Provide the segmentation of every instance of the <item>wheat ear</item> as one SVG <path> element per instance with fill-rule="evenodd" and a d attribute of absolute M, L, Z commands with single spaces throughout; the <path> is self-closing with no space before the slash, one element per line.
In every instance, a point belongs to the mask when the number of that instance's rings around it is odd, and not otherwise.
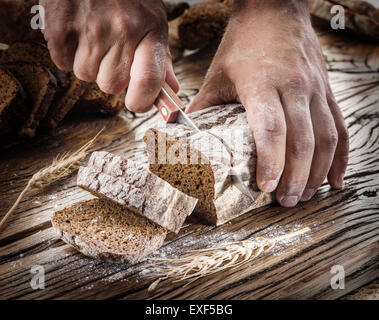
<path fill-rule="evenodd" d="M 57 156 L 53 161 L 50 166 L 44 168 L 35 173 L 32 177 L 28 182 L 26 186 L 20 194 L 13 205 L 5 215 L 0 222 L 0 230 L 6 221 L 16 208 L 28 190 L 35 188 L 42 188 L 55 182 L 67 176 L 75 170 L 79 168 L 81 162 L 87 155 L 87 151 L 93 144 L 97 138 L 104 129 L 104 128 L 98 132 L 96 136 L 85 144 L 80 148 L 72 153 L 67 153 Z"/>
<path fill-rule="evenodd" d="M 148 291 L 154 291 L 160 282 L 166 279 L 172 279 L 172 282 L 187 281 L 185 286 L 198 279 L 226 269 L 238 267 L 252 260 L 264 252 L 268 252 L 280 241 L 304 234 L 311 230 L 307 227 L 300 230 L 271 239 L 267 239 L 262 237 L 229 243 L 221 246 L 197 250 L 192 251 L 181 258 L 175 259 L 151 258 L 154 263 L 149 264 L 153 267 L 160 266 L 161 270 L 156 274 L 159 278 L 149 286 Z"/>

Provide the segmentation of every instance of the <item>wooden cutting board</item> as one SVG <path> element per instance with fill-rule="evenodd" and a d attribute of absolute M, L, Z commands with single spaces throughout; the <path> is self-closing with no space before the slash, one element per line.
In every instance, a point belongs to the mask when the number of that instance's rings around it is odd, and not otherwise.
<path fill-rule="evenodd" d="M 53 211 L 92 196 L 76 187 L 74 175 L 42 191 L 29 193 L 20 204 L 5 230 L 0 233 L 0 298 L 30 299 L 57 298 L 113 298 L 128 299 L 147 298 L 230 299 L 339 298 L 379 277 L 379 161 L 378 149 L 379 131 L 379 48 L 374 45 L 319 31 L 333 89 L 345 116 L 351 137 L 350 159 L 344 190 L 332 190 L 325 183 L 312 201 L 298 204 L 295 208 L 283 208 L 275 204 L 249 212 L 220 227 L 211 227 L 189 222 L 177 236 L 170 234 L 157 256 L 180 255 L 194 248 L 202 248 L 215 243 L 259 236 L 272 237 L 307 226 L 312 229 L 308 234 L 279 244 L 271 252 L 236 270 L 223 272 L 194 282 L 184 287 L 182 283 L 163 281 L 155 292 L 148 294 L 147 289 L 152 280 L 145 261 L 133 266 L 108 264 L 86 258 L 55 237 L 49 220 Z M 155 110 L 148 114 L 134 118 L 126 114 L 114 118 L 85 117 L 67 119 L 54 137 L 42 136 L 25 143 L 13 143 L 1 150 L 0 159 L 0 217 L 10 207 L 33 173 L 50 163 L 57 154 L 75 150 L 105 126 L 105 130 L 95 145 L 96 150 L 102 149 L 138 160 L 143 156 L 143 134 L 147 129 L 161 119 Z M 196 94 L 213 54 L 210 48 L 180 59 L 174 67 L 182 86 L 181 97 L 186 103 Z M 42 264 L 46 273 L 45 290 L 32 290 L 30 283 L 32 278 L 31 267 Z M 331 268 L 335 265 L 343 265 L 346 274 L 345 289 L 331 289 Z"/>

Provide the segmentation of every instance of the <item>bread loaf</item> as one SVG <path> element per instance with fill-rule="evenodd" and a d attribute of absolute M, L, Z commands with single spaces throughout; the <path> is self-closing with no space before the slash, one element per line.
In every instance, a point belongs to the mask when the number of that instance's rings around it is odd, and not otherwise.
<path fill-rule="evenodd" d="M 169 230 L 178 233 L 185 220 L 192 212 L 196 205 L 197 199 L 190 197 L 173 187 L 168 183 L 153 174 L 143 167 L 128 159 L 113 155 L 106 152 L 94 152 L 89 160 L 88 167 L 82 167 L 79 169 L 77 182 L 78 186 L 100 197 L 104 197 L 124 206 L 145 217 L 159 225 Z"/>
<path fill-rule="evenodd" d="M 29 105 L 30 112 L 27 120 L 19 131 L 19 136 L 30 137 L 34 137 L 37 128 L 40 122 L 45 116 L 55 95 L 57 84 L 55 77 L 45 68 L 39 65 L 33 63 L 19 62 L 12 62 L 4 65 L 21 83 L 26 93 L 27 97 L 26 103 Z"/>
<path fill-rule="evenodd" d="M 51 220 L 53 227 L 56 231 L 61 239 L 74 247 L 85 255 L 108 262 L 119 263 L 134 264 L 162 246 L 167 233 L 165 229 L 154 224 L 147 219 L 127 210 L 123 207 L 115 203 L 105 199 L 93 199 L 88 201 L 79 203 L 54 213 Z"/>
<path fill-rule="evenodd" d="M 240 105 L 228 105 L 214 107 L 192 113 L 191 117 L 203 132 L 193 132 L 190 128 L 177 124 L 168 124 L 164 127 L 156 129 L 152 128 L 147 131 L 144 138 L 148 155 L 150 171 L 157 175 L 188 195 L 200 199 L 193 213 L 209 224 L 220 225 L 247 211 L 268 204 L 274 200 L 271 194 L 260 192 L 255 182 L 256 158 L 256 150 L 252 132 L 247 122 L 244 108 Z M 244 183 L 248 186 L 255 196 L 255 201 L 243 193 L 234 185 L 230 172 L 231 166 L 241 176 Z"/>
<path fill-rule="evenodd" d="M 8 71 L 0 66 L 0 143 L 2 142 L 12 134 L 18 129 L 19 129 L 26 119 L 29 111 L 26 107 L 24 103 L 25 97 L 25 93 L 19 81 Z"/>
<path fill-rule="evenodd" d="M 100 90 L 97 84 L 94 82 L 89 84 L 86 90 L 77 102 L 72 112 L 79 113 L 102 113 L 112 115 L 116 115 L 122 111 L 124 108 L 125 91 L 124 93 L 112 95 L 113 94 L 107 94 Z"/>
<path fill-rule="evenodd" d="M 68 74 L 60 69 L 55 65 L 51 59 L 49 51 L 47 47 L 41 44 L 34 42 L 25 42 L 20 41 L 12 43 L 7 50 L 0 51 L 0 64 L 3 64 L 13 62 L 19 62 L 19 61 L 32 63 L 40 65 L 48 69 L 55 77 L 57 81 L 58 86 L 61 90 L 65 90 L 70 84 L 70 80 Z"/>
<path fill-rule="evenodd" d="M 84 93 L 88 86 L 88 83 L 80 80 L 76 78 L 74 74 L 70 74 L 71 83 L 69 87 L 66 92 L 59 96 L 53 101 L 52 106 L 49 110 L 42 124 L 46 128 L 51 132 L 55 130 L 59 124 L 75 105 L 80 98 Z"/>

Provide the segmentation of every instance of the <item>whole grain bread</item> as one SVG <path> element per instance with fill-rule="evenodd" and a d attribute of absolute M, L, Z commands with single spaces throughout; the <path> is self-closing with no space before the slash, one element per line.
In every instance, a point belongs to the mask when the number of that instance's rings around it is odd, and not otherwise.
<path fill-rule="evenodd" d="M 157 224 L 169 230 L 178 233 L 185 220 L 193 211 L 197 203 L 196 199 L 185 194 L 150 172 L 142 166 L 128 159 L 111 154 L 107 152 L 94 152 L 91 156 L 87 167 L 82 167 L 79 169 L 77 181 L 78 186 L 86 190 L 99 197 L 104 197 L 124 206 L 145 217 Z"/>
<path fill-rule="evenodd" d="M 50 54 L 48 49 L 45 45 L 38 43 L 30 41 L 18 41 L 13 43 L 9 46 L 7 50 L 0 51 L 0 64 L 2 64 L 19 61 L 33 63 L 40 65 L 48 69 L 55 77 L 57 81 L 58 86 L 61 90 L 65 90 L 70 84 L 69 74 L 61 70 L 57 67 L 51 59 Z"/>
<path fill-rule="evenodd" d="M 20 128 L 25 121 L 28 114 L 28 111 L 24 102 L 25 98 L 25 94 L 21 84 L 12 73 L 1 67 L 0 68 L 0 143 L 7 139 L 10 135 L 14 134 L 16 130 Z"/>
<path fill-rule="evenodd" d="M 58 211 L 54 213 L 51 220 L 53 227 L 57 232 L 62 240 L 74 247 L 85 255 L 108 262 L 119 263 L 134 264 L 161 247 L 168 232 L 163 228 L 111 201 L 104 199 L 93 199 L 88 201 L 75 204 L 68 208 Z"/>
<path fill-rule="evenodd" d="M 199 199 L 194 214 L 206 223 L 214 225 L 220 225 L 250 210 L 273 202 L 272 194 L 260 192 L 256 184 L 255 172 L 256 168 L 256 152 L 253 134 L 247 122 L 245 110 L 241 105 L 226 105 L 208 108 L 191 114 L 191 118 L 200 128 L 201 132 L 194 131 L 189 128 L 179 124 L 168 124 L 163 127 L 149 129 L 145 134 L 144 140 L 148 157 L 150 171 L 168 182 L 186 194 Z M 234 184 L 230 169 L 231 167 L 240 175 L 245 185 L 250 189 L 254 196 L 254 200 L 243 193 Z"/>
<path fill-rule="evenodd" d="M 19 136 L 30 137 L 34 137 L 37 128 L 40 122 L 45 116 L 55 95 L 57 84 L 55 77 L 50 73 L 48 69 L 37 64 L 24 62 L 12 62 L 4 65 L 4 67 L 12 73 L 19 80 L 25 91 L 27 96 L 26 103 L 30 105 L 30 112 L 28 118 L 19 131 Z"/>
<path fill-rule="evenodd" d="M 201 2 L 193 4 L 180 18 L 180 22 L 178 28 L 179 37 L 184 48 L 192 50 L 206 46 L 212 41 L 221 39 L 232 11 L 233 0 L 206 0 Z"/>
<path fill-rule="evenodd" d="M 91 82 L 88 86 L 86 90 L 77 102 L 75 106 L 72 111 L 76 113 L 102 113 L 112 115 L 116 115 L 120 113 L 124 108 L 125 92 L 115 95 L 107 94 L 100 90 L 98 86 L 95 82 Z"/>
<path fill-rule="evenodd" d="M 76 78 L 74 74 L 70 74 L 70 85 L 68 89 L 62 95 L 58 95 L 54 100 L 51 107 L 42 123 L 42 126 L 50 131 L 50 133 L 53 133 L 59 124 L 64 118 L 72 109 L 88 87 L 88 83 L 80 80 Z"/>

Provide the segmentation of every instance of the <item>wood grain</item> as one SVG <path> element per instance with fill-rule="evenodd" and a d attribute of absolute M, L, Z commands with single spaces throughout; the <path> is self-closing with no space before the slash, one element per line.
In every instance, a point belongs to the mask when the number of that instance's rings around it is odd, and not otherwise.
<path fill-rule="evenodd" d="M 53 211 L 92 197 L 75 186 L 74 175 L 42 191 L 35 191 L 26 196 L 0 235 L 0 299 L 67 299 L 101 299 L 105 298 L 136 299 L 152 298 L 165 299 L 288 299 L 332 299 L 339 298 L 379 277 L 379 158 L 378 154 L 379 126 L 379 48 L 373 44 L 361 42 L 324 31 L 319 32 L 332 86 L 348 125 L 351 142 L 351 151 L 344 190 L 332 190 L 324 183 L 313 200 L 288 209 L 275 204 L 251 211 L 220 227 L 207 227 L 190 220 L 177 236 L 170 233 L 158 255 L 179 255 L 192 248 L 202 248 L 214 243 L 264 235 L 270 237 L 309 226 L 311 233 L 277 245 L 270 254 L 260 256 L 257 260 L 234 271 L 227 271 L 197 281 L 189 285 L 164 281 L 154 293 L 148 293 L 147 288 L 152 280 L 145 261 L 132 266 L 108 264 L 87 258 L 56 238 L 49 220 Z M 156 110 L 132 119 L 127 113 L 114 118 L 86 116 L 66 119 L 53 138 L 42 135 L 31 141 L 13 142 L 3 148 L 0 157 L 0 216 L 6 212 L 33 173 L 47 164 L 59 153 L 74 150 L 92 137 L 105 125 L 105 129 L 93 149 L 102 149 L 138 160 L 144 156 L 142 139 L 145 129 L 161 120 Z M 197 92 L 214 52 L 209 48 L 178 60 L 175 67 L 182 88 L 180 96 L 187 104 Z M 45 290 L 33 290 L 30 285 L 31 278 L 30 267 L 41 264 L 46 270 Z M 332 265 L 344 265 L 346 275 L 345 290 L 333 290 L 330 285 Z"/>

